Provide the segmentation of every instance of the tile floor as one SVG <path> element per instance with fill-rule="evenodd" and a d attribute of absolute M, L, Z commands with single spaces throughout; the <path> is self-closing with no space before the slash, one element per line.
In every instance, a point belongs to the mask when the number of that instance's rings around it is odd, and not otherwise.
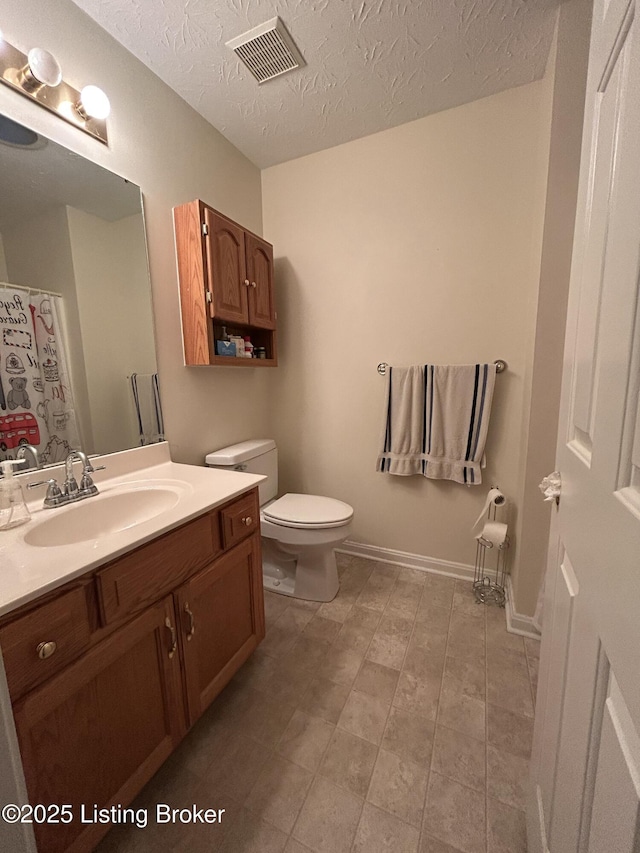
<path fill-rule="evenodd" d="M 340 554 L 341 589 L 334 602 L 319 605 L 266 593 L 267 637 L 134 804 L 151 808 L 156 803 L 226 809 L 221 825 L 116 827 L 98 848 L 101 853 L 140 853 L 153 850 L 223 853 L 517 853 L 525 853 L 524 787 L 531 744 L 539 643 L 506 633 L 504 610 L 475 604 L 469 583 Z"/>

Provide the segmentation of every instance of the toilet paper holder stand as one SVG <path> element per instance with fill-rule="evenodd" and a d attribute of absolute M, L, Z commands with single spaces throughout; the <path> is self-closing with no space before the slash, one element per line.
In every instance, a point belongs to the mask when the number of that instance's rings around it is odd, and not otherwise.
<path fill-rule="evenodd" d="M 506 600 L 506 579 L 508 572 L 507 552 L 510 544 L 508 534 L 499 546 L 480 535 L 476 537 L 477 543 L 473 587 L 476 599 L 479 603 L 493 604 L 504 608 Z M 488 512 L 487 521 L 494 521 L 496 517 L 496 505 L 490 505 Z"/>

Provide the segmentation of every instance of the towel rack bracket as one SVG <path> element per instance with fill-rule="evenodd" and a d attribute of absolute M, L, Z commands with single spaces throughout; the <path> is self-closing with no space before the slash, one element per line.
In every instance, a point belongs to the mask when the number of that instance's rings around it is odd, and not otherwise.
<path fill-rule="evenodd" d="M 496 373 L 502 373 L 507 369 L 508 365 L 506 361 L 502 359 L 499 359 L 494 362 L 496 366 Z M 384 362 L 382 362 L 377 365 L 377 372 L 381 375 L 385 375 L 387 370 L 388 364 Z"/>

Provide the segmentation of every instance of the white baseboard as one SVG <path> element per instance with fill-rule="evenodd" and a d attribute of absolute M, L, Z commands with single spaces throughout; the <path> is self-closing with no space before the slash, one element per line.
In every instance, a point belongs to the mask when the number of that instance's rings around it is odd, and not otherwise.
<path fill-rule="evenodd" d="M 373 546 L 346 540 L 341 547 L 335 550 L 340 553 L 367 558 L 381 562 L 392 564 L 464 580 L 473 580 L 474 574 L 474 566 L 472 565 L 448 561 L 400 551 Z"/>
<path fill-rule="evenodd" d="M 512 633 L 538 640 L 541 640 L 541 634 L 535 626 L 532 617 L 521 614 L 514 610 L 513 603 L 514 599 L 511 578 L 508 575 L 506 589 L 506 605 L 505 603 L 507 626 L 507 630 Z"/>
<path fill-rule="evenodd" d="M 474 577 L 474 566 L 425 556 L 346 540 L 336 551 L 344 554 L 366 558 L 381 562 L 419 570 L 424 572 L 442 575 L 458 579 L 472 581 Z M 533 623 L 533 618 L 516 612 L 513 608 L 513 593 L 510 575 L 507 579 L 506 614 L 507 630 L 512 633 L 540 640 L 540 635 Z"/>

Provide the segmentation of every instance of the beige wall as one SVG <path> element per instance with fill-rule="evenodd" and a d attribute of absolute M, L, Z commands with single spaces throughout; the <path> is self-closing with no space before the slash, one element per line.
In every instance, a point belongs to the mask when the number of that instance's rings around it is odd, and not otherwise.
<path fill-rule="evenodd" d="M 133 406 L 128 379 L 132 372 L 151 373 L 156 371 L 153 325 L 142 216 L 138 214 L 113 222 L 67 207 L 67 215 L 80 322 L 83 332 L 84 354 L 94 447 L 88 449 L 105 453 L 137 446 L 139 442 L 139 430 Z"/>
<path fill-rule="evenodd" d="M 262 230 L 260 171 L 155 76 L 96 25 L 69 0 L 43 3 L 39 0 L 4 0 L 2 7 L 2 31 L 22 51 L 36 45 L 51 50 L 60 60 L 66 80 L 79 88 L 90 81 L 102 87 L 111 99 L 112 113 L 109 119 L 110 144 L 107 148 L 6 87 L 0 87 L 0 112 L 24 123 L 142 187 L 154 302 L 159 372 L 166 427 L 174 460 L 201 464 L 205 452 L 228 443 L 266 432 L 269 380 L 264 371 L 184 367 L 171 207 L 199 196 L 255 232 Z"/>
<path fill-rule="evenodd" d="M 0 282 L 7 281 L 8 275 L 6 265 L 2 235 L 0 233 Z"/>
<path fill-rule="evenodd" d="M 273 412 L 274 434 L 281 448 L 283 487 L 337 496 L 355 506 L 355 541 L 448 561 L 473 564 L 476 549 L 470 530 L 490 484 L 498 484 L 519 507 L 523 486 L 522 452 L 530 392 L 526 373 L 533 353 L 550 120 L 551 84 L 541 81 L 263 171 L 264 235 L 275 244 L 282 365 L 278 372 Z M 483 486 L 475 488 L 420 478 L 399 478 L 374 472 L 382 419 L 384 381 L 376 372 L 377 363 L 467 363 L 505 358 L 510 370 L 498 377 Z"/>

